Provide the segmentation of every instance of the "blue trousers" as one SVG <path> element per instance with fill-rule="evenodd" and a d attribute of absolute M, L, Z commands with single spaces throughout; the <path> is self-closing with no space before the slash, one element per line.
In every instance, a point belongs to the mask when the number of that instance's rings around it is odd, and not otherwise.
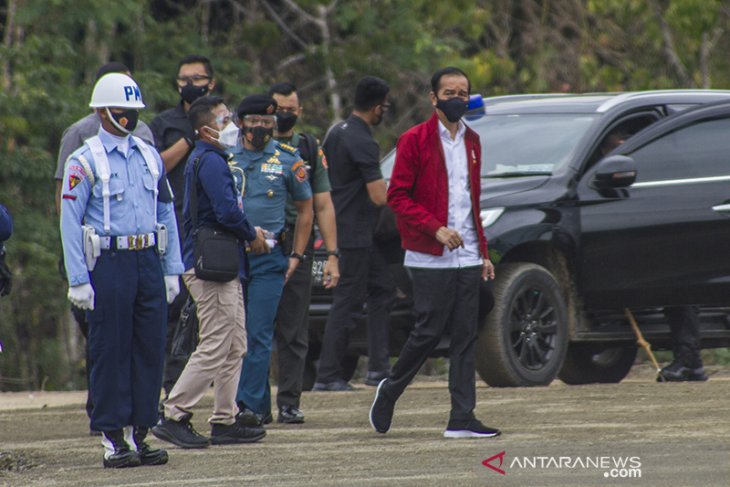
<path fill-rule="evenodd" d="M 269 369 L 272 351 L 274 322 L 278 306 L 283 290 L 285 275 L 288 265 L 288 257 L 284 256 L 281 247 L 277 246 L 268 254 L 257 255 L 249 254 L 250 270 L 246 293 L 247 332 L 248 350 L 243 362 L 236 400 L 243 403 L 257 414 L 268 414 L 271 409 L 271 399 L 268 384 Z"/>
<path fill-rule="evenodd" d="M 164 280 L 159 256 L 154 248 L 137 251 L 103 251 L 91 275 L 91 283 L 95 291 L 95 309 L 87 313 L 89 328 L 88 344 L 91 367 L 89 388 L 93 405 L 90 428 L 99 431 L 112 431 L 128 426 L 154 426 L 158 418 L 157 408 L 160 397 L 166 338 L 167 307 Z"/>

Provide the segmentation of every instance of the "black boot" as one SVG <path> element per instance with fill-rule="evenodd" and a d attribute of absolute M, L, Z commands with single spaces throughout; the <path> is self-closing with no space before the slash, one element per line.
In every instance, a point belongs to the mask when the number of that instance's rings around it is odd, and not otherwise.
<path fill-rule="evenodd" d="M 121 428 L 117 430 L 103 432 L 105 448 L 110 444 L 114 451 L 110 455 L 108 450 L 105 451 L 103 462 L 104 468 L 118 468 L 135 467 L 141 465 L 140 455 L 136 452 L 130 449 L 124 438 L 124 432 Z"/>
<path fill-rule="evenodd" d="M 134 427 L 133 436 L 142 465 L 162 465 L 168 463 L 168 454 L 166 450 L 162 449 L 153 449 L 144 441 L 150 428 L 144 427 Z"/>

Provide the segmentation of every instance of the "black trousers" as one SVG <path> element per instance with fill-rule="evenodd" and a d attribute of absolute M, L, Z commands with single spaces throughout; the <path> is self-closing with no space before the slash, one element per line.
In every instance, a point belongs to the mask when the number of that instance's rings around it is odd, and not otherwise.
<path fill-rule="evenodd" d="M 416 323 L 394 366 L 384 394 L 393 400 L 397 400 L 414 378 L 423 364 L 445 333 L 450 333 L 449 368 L 449 389 L 451 397 L 451 407 L 450 418 L 456 420 L 472 419 L 475 406 L 475 367 L 474 346 L 477 335 L 481 266 L 457 269 L 434 269 L 410 268 L 413 284 L 414 310 L 416 314 Z"/>
<path fill-rule="evenodd" d="M 303 374 L 308 348 L 309 307 L 311 296 L 312 270 L 311 247 L 307 260 L 299 264 L 294 272 L 284 287 L 277 311 L 275 330 L 275 336 L 278 365 L 278 389 L 276 401 L 278 407 L 289 406 L 299 407 L 303 381 Z"/>
<path fill-rule="evenodd" d="M 356 317 L 361 311 L 363 303 L 367 301 L 368 323 L 368 370 L 376 372 L 389 370 L 389 312 L 395 298 L 395 286 L 392 278 L 388 272 L 386 261 L 377 246 L 360 248 L 341 249 L 340 266 L 340 282 L 334 289 L 332 307 L 326 323 L 319 364 L 317 382 L 329 383 L 342 379 L 342 363 L 347 351 L 350 333 L 356 326 Z"/>
<path fill-rule="evenodd" d="M 685 366 L 693 368 L 697 368 L 702 367 L 702 362 L 700 356 L 700 343 L 701 345 L 700 326 L 697 307 L 693 306 L 674 306 L 664 308 L 664 313 L 667 319 L 670 329 L 674 356 L 678 360 Z"/>
<path fill-rule="evenodd" d="M 163 387 L 165 391 L 165 397 L 167 397 L 180 376 L 187 362 L 187 356 L 184 360 L 177 356 L 171 354 L 172 339 L 179 324 L 180 315 L 189 295 L 188 289 L 180 276 L 179 283 L 179 293 L 168 307 L 168 316 L 163 381 Z"/>

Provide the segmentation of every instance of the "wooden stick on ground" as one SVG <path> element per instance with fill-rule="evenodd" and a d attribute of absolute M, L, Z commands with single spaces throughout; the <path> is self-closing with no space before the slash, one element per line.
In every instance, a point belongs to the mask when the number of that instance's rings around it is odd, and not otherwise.
<path fill-rule="evenodd" d="M 656 359 L 651 349 L 650 343 L 645 340 L 631 311 L 627 308 L 625 308 L 625 314 L 637 338 L 637 344 L 642 348 L 643 348 L 654 366 L 656 370 L 657 374 L 660 374 L 661 368 Z"/>

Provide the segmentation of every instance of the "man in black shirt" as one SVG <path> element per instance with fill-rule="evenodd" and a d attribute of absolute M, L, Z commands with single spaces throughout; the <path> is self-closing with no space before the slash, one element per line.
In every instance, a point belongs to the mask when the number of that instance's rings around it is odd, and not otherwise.
<path fill-rule="evenodd" d="M 178 228 L 183 229 L 184 171 L 188 157 L 193 148 L 195 133 L 187 115 L 191 105 L 197 98 L 208 95 L 215 87 L 214 73 L 209 59 L 199 55 L 188 55 L 179 62 L 176 84 L 181 99 L 178 105 L 161 113 L 154 118 L 150 125 L 155 140 L 155 144 L 161 156 L 175 198 L 174 205 Z M 187 357 L 172 357 L 170 351 L 171 342 L 183 307 L 188 297 L 187 287 L 181 283 L 180 292 L 168 309 L 168 328 L 165 369 L 163 380 L 163 386 L 167 396 L 185 367 Z M 181 239 L 183 232 L 178 232 Z"/>
<path fill-rule="evenodd" d="M 388 350 L 388 309 L 393 298 L 392 289 L 383 275 L 386 270 L 384 260 L 374 251 L 372 238 L 375 218 L 375 207 L 386 205 L 386 185 L 380 169 L 379 146 L 372 136 L 370 128 L 379 124 L 390 105 L 387 101 L 389 86 L 381 79 L 367 75 L 358 82 L 355 95 L 355 109 L 348 119 L 331 128 L 323 144 L 323 149 L 330 166 L 329 175 L 335 209 L 338 240 L 340 251 L 340 281 L 333 294 L 333 303 L 325 328 L 317 379 L 312 390 L 325 391 L 340 391 L 353 389 L 342 376 L 342 362 L 347 350 L 349 333 L 355 326 L 354 316 L 361 310 L 366 293 L 368 301 L 369 368 L 368 378 L 377 385 L 376 378 L 383 378 L 389 373 Z"/>

